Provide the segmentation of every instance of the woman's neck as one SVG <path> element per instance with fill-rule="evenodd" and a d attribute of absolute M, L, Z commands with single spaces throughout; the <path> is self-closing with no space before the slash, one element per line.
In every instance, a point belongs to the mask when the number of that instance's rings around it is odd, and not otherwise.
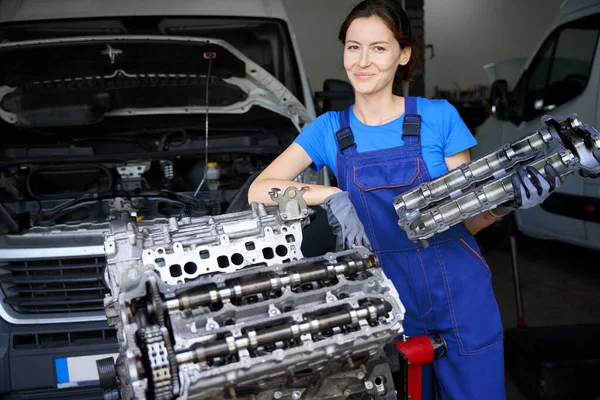
<path fill-rule="evenodd" d="M 365 124 L 375 126 L 387 123 L 397 118 L 404 113 L 405 108 L 403 97 L 393 95 L 390 91 L 384 94 L 356 95 L 355 102 L 353 110 L 356 117 Z"/>

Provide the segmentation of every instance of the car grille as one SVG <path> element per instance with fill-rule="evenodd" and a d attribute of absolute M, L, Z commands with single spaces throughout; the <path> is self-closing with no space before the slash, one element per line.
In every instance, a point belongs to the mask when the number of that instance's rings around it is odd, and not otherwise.
<path fill-rule="evenodd" d="M 66 314 L 86 312 L 103 311 L 103 299 L 108 290 L 102 278 L 103 271 L 105 264 L 104 257 L 80 257 L 76 258 L 48 259 L 30 261 L 16 260 L 0 261 L 0 285 L 4 293 L 4 303 L 20 314 Z"/>

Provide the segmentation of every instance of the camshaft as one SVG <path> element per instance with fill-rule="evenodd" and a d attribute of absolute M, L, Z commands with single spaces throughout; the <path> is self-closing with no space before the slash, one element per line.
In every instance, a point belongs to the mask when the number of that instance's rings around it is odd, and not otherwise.
<path fill-rule="evenodd" d="M 364 258 L 355 255 L 340 257 L 339 262 L 330 262 L 324 261 L 298 266 L 282 276 L 273 274 L 260 276 L 249 276 L 236 280 L 226 281 L 227 288 L 219 289 L 214 285 L 206 287 L 190 289 L 177 294 L 177 298 L 166 301 L 163 306 L 170 311 L 177 310 L 183 310 L 213 304 L 223 300 L 234 300 L 245 296 L 278 290 L 284 287 L 295 288 L 305 283 L 333 278 L 338 275 L 347 275 L 365 271 L 370 268 L 377 268 L 379 264 L 375 256 Z"/>
<path fill-rule="evenodd" d="M 452 193 L 465 189 L 477 182 L 487 179 L 512 167 L 517 163 L 533 158 L 540 152 L 548 148 L 553 138 L 549 131 L 545 129 L 534 133 L 511 144 L 507 144 L 487 155 L 470 163 L 464 164 L 453 170 L 397 197 L 394 201 L 394 205 L 398 212 L 406 212 L 412 210 L 422 209 L 430 204 L 441 201 L 449 196 L 452 197 Z M 557 162 L 552 165 L 560 172 L 565 169 L 563 163 Z M 575 119 L 574 125 L 578 126 L 579 122 Z"/>
<path fill-rule="evenodd" d="M 350 324 L 358 324 L 360 320 L 373 321 L 388 314 L 393 309 L 389 303 L 368 305 L 354 310 L 347 310 L 332 312 L 306 321 L 302 323 L 288 323 L 256 331 L 250 330 L 243 336 L 237 339 L 231 336 L 207 346 L 199 346 L 176 355 L 176 359 L 178 363 L 200 362 L 209 360 L 219 357 L 227 356 L 241 350 L 253 349 L 270 344 L 300 337 L 305 334 L 314 334 L 334 328 Z"/>

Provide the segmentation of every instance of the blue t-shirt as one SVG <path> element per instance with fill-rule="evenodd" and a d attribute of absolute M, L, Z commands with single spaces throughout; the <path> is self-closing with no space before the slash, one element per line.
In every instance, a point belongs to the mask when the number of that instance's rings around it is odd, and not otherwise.
<path fill-rule="evenodd" d="M 464 123 L 455 107 L 445 100 L 437 100 L 418 97 L 417 102 L 418 112 L 421 116 L 421 140 L 422 156 L 432 179 L 448 172 L 444 158 L 458 153 L 476 145 L 477 141 Z M 337 176 L 336 165 L 337 143 L 336 132 L 340 129 L 338 119 L 339 111 L 330 111 L 320 116 L 310 123 L 298 136 L 295 140 L 308 154 L 313 161 L 312 168 L 317 171 L 327 165 Z M 350 127 L 354 136 L 357 152 L 363 152 L 384 149 L 403 145 L 402 133 L 404 114 L 394 120 L 379 126 L 371 126 L 363 124 L 354 114 L 352 105 L 350 116 Z"/>

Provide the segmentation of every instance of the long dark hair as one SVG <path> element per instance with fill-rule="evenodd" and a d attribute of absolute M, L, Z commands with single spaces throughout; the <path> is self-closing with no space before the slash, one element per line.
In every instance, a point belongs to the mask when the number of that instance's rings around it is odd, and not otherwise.
<path fill-rule="evenodd" d="M 404 66 L 399 66 L 396 72 L 394 83 L 398 85 L 412 81 L 412 75 L 418 59 L 418 48 L 417 43 L 414 37 L 408 16 L 402 6 L 400 0 L 363 0 L 352 9 L 340 27 L 338 38 L 341 43 L 345 44 L 347 31 L 352 22 L 358 18 L 367 18 L 375 16 L 381 18 L 390 30 L 400 45 L 401 49 L 407 47 L 411 47 L 411 57 L 408 63 Z"/>

